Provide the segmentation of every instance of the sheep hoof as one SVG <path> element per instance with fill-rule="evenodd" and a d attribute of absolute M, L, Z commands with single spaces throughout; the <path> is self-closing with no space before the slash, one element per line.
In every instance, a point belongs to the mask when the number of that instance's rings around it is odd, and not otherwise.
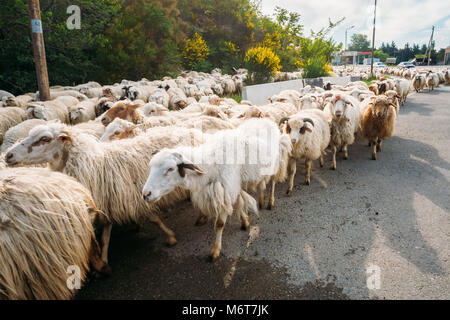
<path fill-rule="evenodd" d="M 112 275 L 112 271 L 111 267 L 107 264 L 105 264 L 102 268 L 100 272 L 101 272 L 102 276 L 103 275 L 109 276 Z"/>
<path fill-rule="evenodd" d="M 346 160 L 348 160 L 348 155 L 344 155 L 343 159 Z"/>
<path fill-rule="evenodd" d="M 248 229 L 249 225 L 248 221 L 247 223 L 242 223 L 241 226 L 241 230 L 246 231 Z"/>
<path fill-rule="evenodd" d="M 286 195 L 290 196 L 292 194 L 292 190 L 287 190 Z"/>
<path fill-rule="evenodd" d="M 310 185 L 310 181 L 308 180 L 306 180 L 305 183 L 305 185 Z"/>
<path fill-rule="evenodd" d="M 177 241 L 175 237 L 169 237 L 166 242 L 169 247 L 171 247 L 177 244 Z"/>
<path fill-rule="evenodd" d="M 211 253 L 208 257 L 209 262 L 213 262 L 217 260 L 220 254 L 220 252 L 215 252 Z"/>
<path fill-rule="evenodd" d="M 198 218 L 195 223 L 195 226 L 201 226 L 205 224 L 207 220 L 206 216 L 202 216 L 198 217 Z"/>
<path fill-rule="evenodd" d="M 268 203 L 270 204 L 268 204 L 266 209 L 268 210 L 272 210 L 274 206 L 275 205 Z"/>
<path fill-rule="evenodd" d="M 372 158 L 370 159 L 374 160 L 377 160 L 376 155 L 374 154 L 372 154 Z"/>
<path fill-rule="evenodd" d="M 332 165 L 330 168 L 330 170 L 336 170 L 336 166 Z"/>

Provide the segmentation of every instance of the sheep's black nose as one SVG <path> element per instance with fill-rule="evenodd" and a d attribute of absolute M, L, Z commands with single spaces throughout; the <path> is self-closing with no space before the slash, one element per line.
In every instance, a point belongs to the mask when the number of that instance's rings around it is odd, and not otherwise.
<path fill-rule="evenodd" d="M 6 154 L 6 162 L 8 162 L 13 158 L 14 154 L 10 152 Z"/>
<path fill-rule="evenodd" d="M 143 194 L 143 199 L 146 201 L 150 198 L 151 194 L 151 192 L 149 191 Z"/>

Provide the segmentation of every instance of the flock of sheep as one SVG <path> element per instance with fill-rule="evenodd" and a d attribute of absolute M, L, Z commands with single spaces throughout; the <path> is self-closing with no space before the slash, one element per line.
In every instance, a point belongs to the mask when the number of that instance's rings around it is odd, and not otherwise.
<path fill-rule="evenodd" d="M 271 210 L 275 205 L 275 184 L 288 180 L 287 194 L 292 193 L 298 161 L 305 161 L 306 172 L 305 181 L 309 185 L 312 162 L 318 159 L 323 167 L 325 150 L 329 147 L 332 154 L 331 169 L 336 170 L 336 154 L 342 150 L 344 159 L 348 159 L 348 147 L 361 137 L 369 142 L 374 161 L 381 150 L 383 140 L 393 135 L 400 107 L 404 103 L 412 85 L 410 79 L 389 79 L 381 77 L 370 86 L 361 81 L 351 82 L 344 86 L 327 84 L 323 88 L 307 86 L 298 90 L 285 90 L 270 98 L 267 105 L 255 106 L 249 101 L 238 102 L 222 96 L 240 92 L 248 72 L 240 68 L 234 76 L 222 75 L 218 69 L 210 73 L 184 72 L 176 79 L 166 78 L 160 81 L 124 81 L 120 84 L 102 87 L 94 82 L 72 87 L 52 87 L 50 101 L 40 101 L 35 93 L 15 97 L 3 92 L 0 121 L 0 299 L 70 299 L 76 291 L 67 285 L 67 267 L 78 266 L 81 284 L 90 270 L 104 275 L 111 272 L 108 262 L 108 249 L 112 226 L 151 221 L 162 230 L 169 246 L 177 243 L 174 232 L 162 222 L 158 215 L 161 210 L 174 207 L 179 201 L 188 200 L 200 211 L 196 224 L 204 224 L 209 218 L 215 222 L 216 238 L 210 256 L 214 260 L 220 256 L 223 230 L 228 217 L 235 213 L 240 216 L 242 230 L 249 227 L 248 215 L 264 207 Z M 449 70 L 443 72 L 443 81 L 449 83 Z M 265 192 L 269 185 L 268 203 L 266 207 Z"/>

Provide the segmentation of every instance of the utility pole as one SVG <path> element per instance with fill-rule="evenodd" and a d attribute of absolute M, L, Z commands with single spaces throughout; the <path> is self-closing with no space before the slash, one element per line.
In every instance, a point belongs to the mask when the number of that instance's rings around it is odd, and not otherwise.
<path fill-rule="evenodd" d="M 434 30 L 434 26 L 432 26 L 432 32 L 429 44 L 428 60 L 428 64 L 427 64 L 429 67 L 430 63 L 430 57 L 432 49 L 433 41 Z"/>
<path fill-rule="evenodd" d="M 373 31 L 372 47 L 371 54 L 371 75 L 373 78 L 373 67 L 374 53 L 375 35 L 376 16 L 376 12 L 377 0 L 375 0 L 374 14 Z"/>
<path fill-rule="evenodd" d="M 426 58 L 428 59 L 427 65 L 429 66 L 430 61 L 431 47 L 432 42 L 434 33 L 434 26 L 432 26 L 432 31 L 430 39 L 425 53 L 422 62 L 423 65 Z"/>
<path fill-rule="evenodd" d="M 347 49 L 347 31 L 355 27 L 353 26 L 355 25 L 351 26 L 348 28 L 346 28 L 345 33 L 345 44 L 344 51 L 348 50 Z"/>
<path fill-rule="evenodd" d="M 28 9 L 30 21 L 31 34 L 33 50 L 34 59 L 40 100 L 43 101 L 50 100 L 50 94 L 45 49 L 41 19 L 40 10 L 39 0 L 28 0 Z"/>

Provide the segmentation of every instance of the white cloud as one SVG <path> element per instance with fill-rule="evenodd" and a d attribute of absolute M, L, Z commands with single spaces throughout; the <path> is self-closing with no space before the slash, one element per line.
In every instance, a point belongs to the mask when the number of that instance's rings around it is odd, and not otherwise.
<path fill-rule="evenodd" d="M 397 0 L 393 1 L 383 0 L 378 0 L 377 9 L 377 17 L 375 43 L 377 47 L 383 42 L 395 41 L 396 45 L 402 47 L 406 42 L 423 44 L 428 42 L 431 32 L 432 25 L 436 25 L 434 38 L 437 48 L 450 46 L 450 1 L 444 0 Z M 305 31 L 308 35 L 311 29 L 316 31 L 323 27 L 328 25 L 328 17 L 334 22 L 345 16 L 346 18 L 342 24 L 334 30 L 332 36 L 338 42 L 344 42 L 345 29 L 350 26 L 355 26 L 348 34 L 349 40 L 352 33 L 364 33 L 372 40 L 373 0 L 347 0 L 343 1 L 331 0 L 308 1 L 302 0 L 262 0 L 262 8 L 263 13 L 271 15 L 275 7 L 279 6 L 301 14 L 301 22 L 305 27 Z"/>

